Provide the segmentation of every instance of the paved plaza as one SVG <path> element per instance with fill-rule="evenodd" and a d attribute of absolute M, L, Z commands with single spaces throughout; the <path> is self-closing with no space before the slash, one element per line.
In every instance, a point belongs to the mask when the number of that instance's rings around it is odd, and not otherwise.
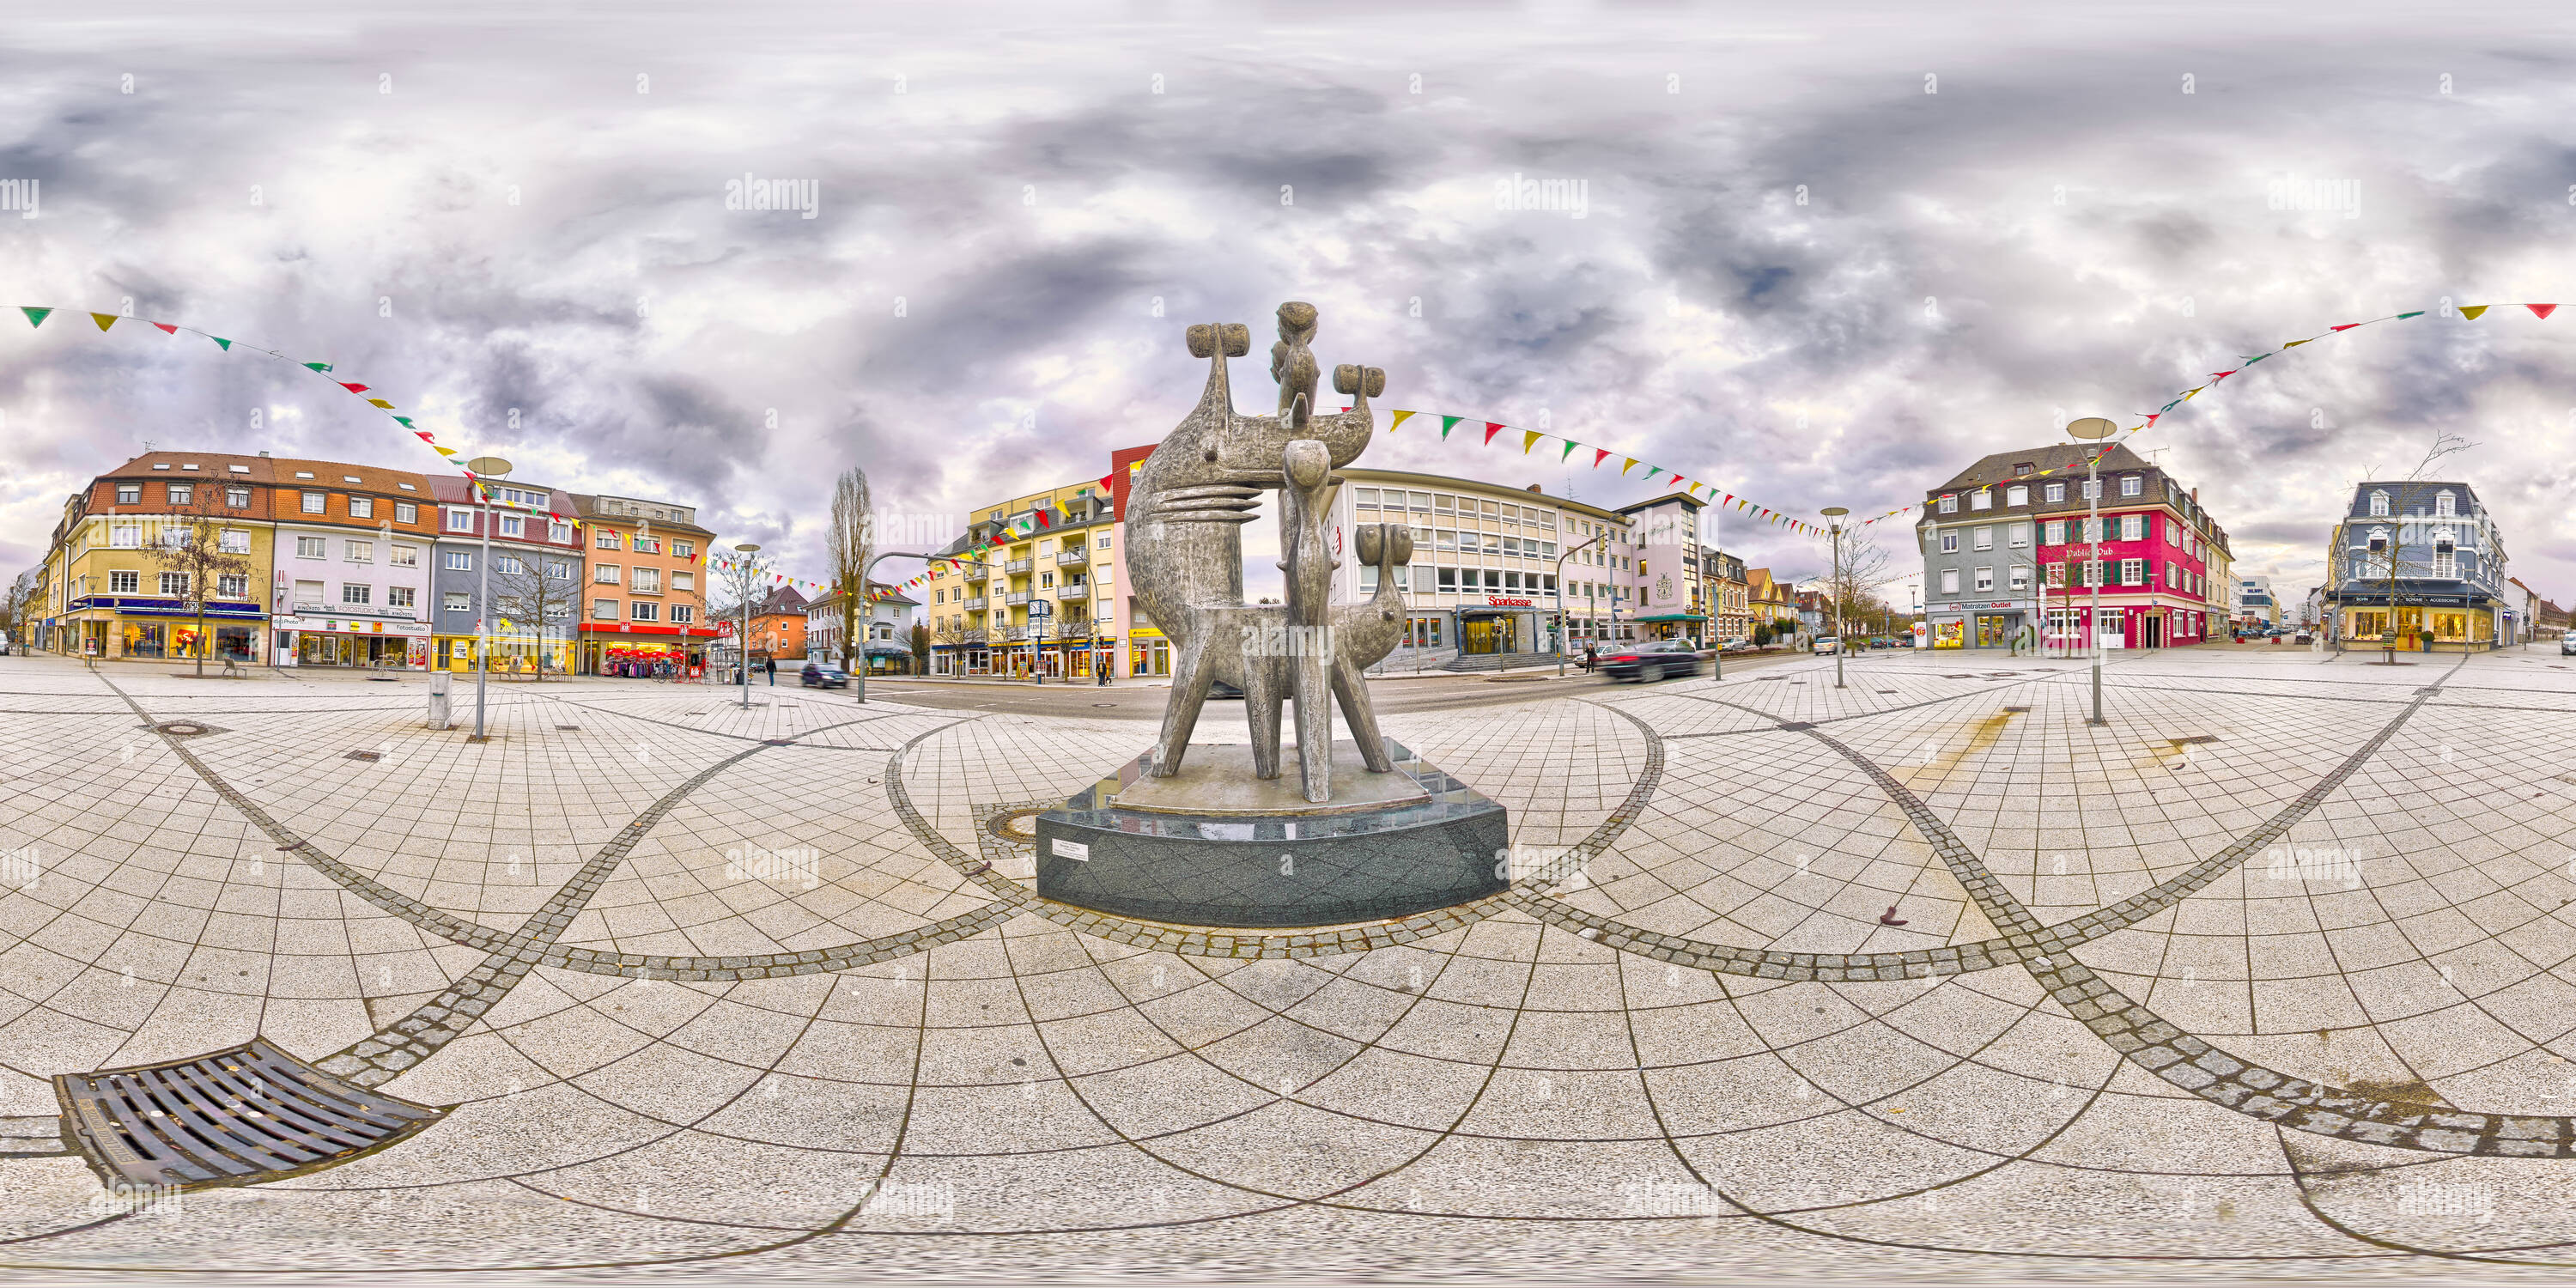
<path fill-rule="evenodd" d="M 1027 819 L 1135 758 L 1153 733 L 1134 717 L 953 709 L 759 687 L 746 711 L 728 690 L 600 679 L 494 686 L 490 740 L 426 727 L 423 682 L 276 673 L 233 682 L 19 656 L 0 675 L 0 1273 L 662 1269 L 673 1277 L 921 1272 L 1018 1278 L 1419 1276 L 2256 1277 L 2554 1276 L 2576 1261 L 2576 934 L 2576 665 L 2540 647 L 2467 657 L 2212 649 L 2114 657 L 2096 727 L 2084 662 L 1945 653 L 1813 659 L 1648 686 L 1535 686 L 1509 705 L 1390 712 L 1385 732 L 1510 810 L 1509 891 L 1400 921 L 1271 933 L 1140 923 L 1038 900 Z M 110 1185 L 67 1135 L 61 1075 L 206 1061 L 243 1080 L 261 1051 L 394 1124 L 320 1162 L 177 1193 Z M 1241 740 L 1239 717 L 1212 715 L 1201 737 Z"/>

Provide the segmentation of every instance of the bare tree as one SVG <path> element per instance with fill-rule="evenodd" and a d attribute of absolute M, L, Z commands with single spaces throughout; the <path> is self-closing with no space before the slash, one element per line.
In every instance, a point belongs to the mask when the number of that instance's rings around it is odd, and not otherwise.
<path fill-rule="evenodd" d="M 929 628 L 917 620 L 910 627 L 907 640 L 914 663 L 913 669 L 915 674 L 928 674 L 928 665 L 931 649 L 931 636 Z"/>
<path fill-rule="evenodd" d="M 538 641 L 537 679 L 544 677 L 547 633 L 559 623 L 569 623 L 578 612 L 584 588 L 569 553 L 546 550 L 514 550 L 497 553 L 493 573 L 492 608 L 495 616 L 532 633 Z"/>
<path fill-rule="evenodd" d="M 1844 533 L 1839 573 L 1831 565 L 1816 579 L 1825 588 L 1825 607 L 1834 620 L 1829 629 L 1843 629 L 1847 624 L 1885 613 L 1888 607 L 1878 592 L 1904 579 L 1907 574 L 1895 567 L 1887 554 L 1872 537 L 1858 536 L 1848 528 Z"/>
<path fill-rule="evenodd" d="M 220 588 L 219 579 L 228 576 L 246 577 L 254 570 L 246 550 L 233 552 L 222 549 L 225 525 L 202 508 L 184 509 L 162 522 L 157 540 L 145 553 L 148 560 L 166 574 L 174 574 L 181 579 L 179 595 L 196 620 L 196 674 L 202 678 L 206 651 L 205 608 L 207 600 Z"/>
<path fill-rule="evenodd" d="M 838 478 L 834 491 L 825 545 L 833 592 L 841 604 L 842 670 L 849 671 L 854 653 L 862 656 L 871 615 L 865 577 L 874 552 L 875 538 L 870 487 L 863 468 L 853 465 Z"/>

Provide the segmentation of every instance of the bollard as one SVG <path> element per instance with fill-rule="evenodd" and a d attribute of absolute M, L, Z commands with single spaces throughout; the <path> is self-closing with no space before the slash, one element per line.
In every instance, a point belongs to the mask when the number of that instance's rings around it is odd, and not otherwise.
<path fill-rule="evenodd" d="M 450 712 L 450 696 L 451 672 L 437 671 L 429 675 L 429 727 L 438 731 L 453 728 Z"/>

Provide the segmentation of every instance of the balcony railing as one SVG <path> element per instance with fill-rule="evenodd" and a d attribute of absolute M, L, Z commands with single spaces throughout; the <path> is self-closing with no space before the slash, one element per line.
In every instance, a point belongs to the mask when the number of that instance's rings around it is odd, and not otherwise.
<path fill-rule="evenodd" d="M 1087 551 L 1079 550 L 1063 550 L 1056 553 L 1055 560 L 1059 566 L 1072 565 L 1081 565 L 1087 563 L 1089 556 Z"/>
<path fill-rule="evenodd" d="M 971 563 L 964 565 L 963 575 L 968 582 L 978 582 L 987 580 L 989 575 L 988 569 L 982 563 Z"/>
<path fill-rule="evenodd" d="M 964 602 L 968 610 L 979 611 L 985 609 L 987 602 L 987 597 L 980 595 L 968 597 Z"/>
<path fill-rule="evenodd" d="M 1085 599 L 1089 597 L 1088 587 L 1081 584 L 1068 584 L 1057 588 L 1056 593 L 1059 600 Z"/>
<path fill-rule="evenodd" d="M 1004 571 L 1008 574 L 1020 574 L 1030 572 L 1034 564 L 1033 559 L 1027 558 L 1008 560 L 1004 566 Z"/>
<path fill-rule="evenodd" d="M 1013 591 L 1003 595 L 1003 603 L 1010 605 L 1023 605 L 1031 601 L 1032 592 L 1026 591 Z"/>

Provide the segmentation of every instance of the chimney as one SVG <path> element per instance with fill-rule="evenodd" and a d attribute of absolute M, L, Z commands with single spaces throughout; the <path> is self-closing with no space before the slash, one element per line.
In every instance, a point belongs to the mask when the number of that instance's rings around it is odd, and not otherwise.
<path fill-rule="evenodd" d="M 263 458 L 268 458 L 271 453 L 267 450 L 261 450 L 257 454 Z"/>
<path fill-rule="evenodd" d="M 2190 499 L 2196 504 L 2198 499 L 2197 488 L 2195 487 L 2190 490 Z"/>

